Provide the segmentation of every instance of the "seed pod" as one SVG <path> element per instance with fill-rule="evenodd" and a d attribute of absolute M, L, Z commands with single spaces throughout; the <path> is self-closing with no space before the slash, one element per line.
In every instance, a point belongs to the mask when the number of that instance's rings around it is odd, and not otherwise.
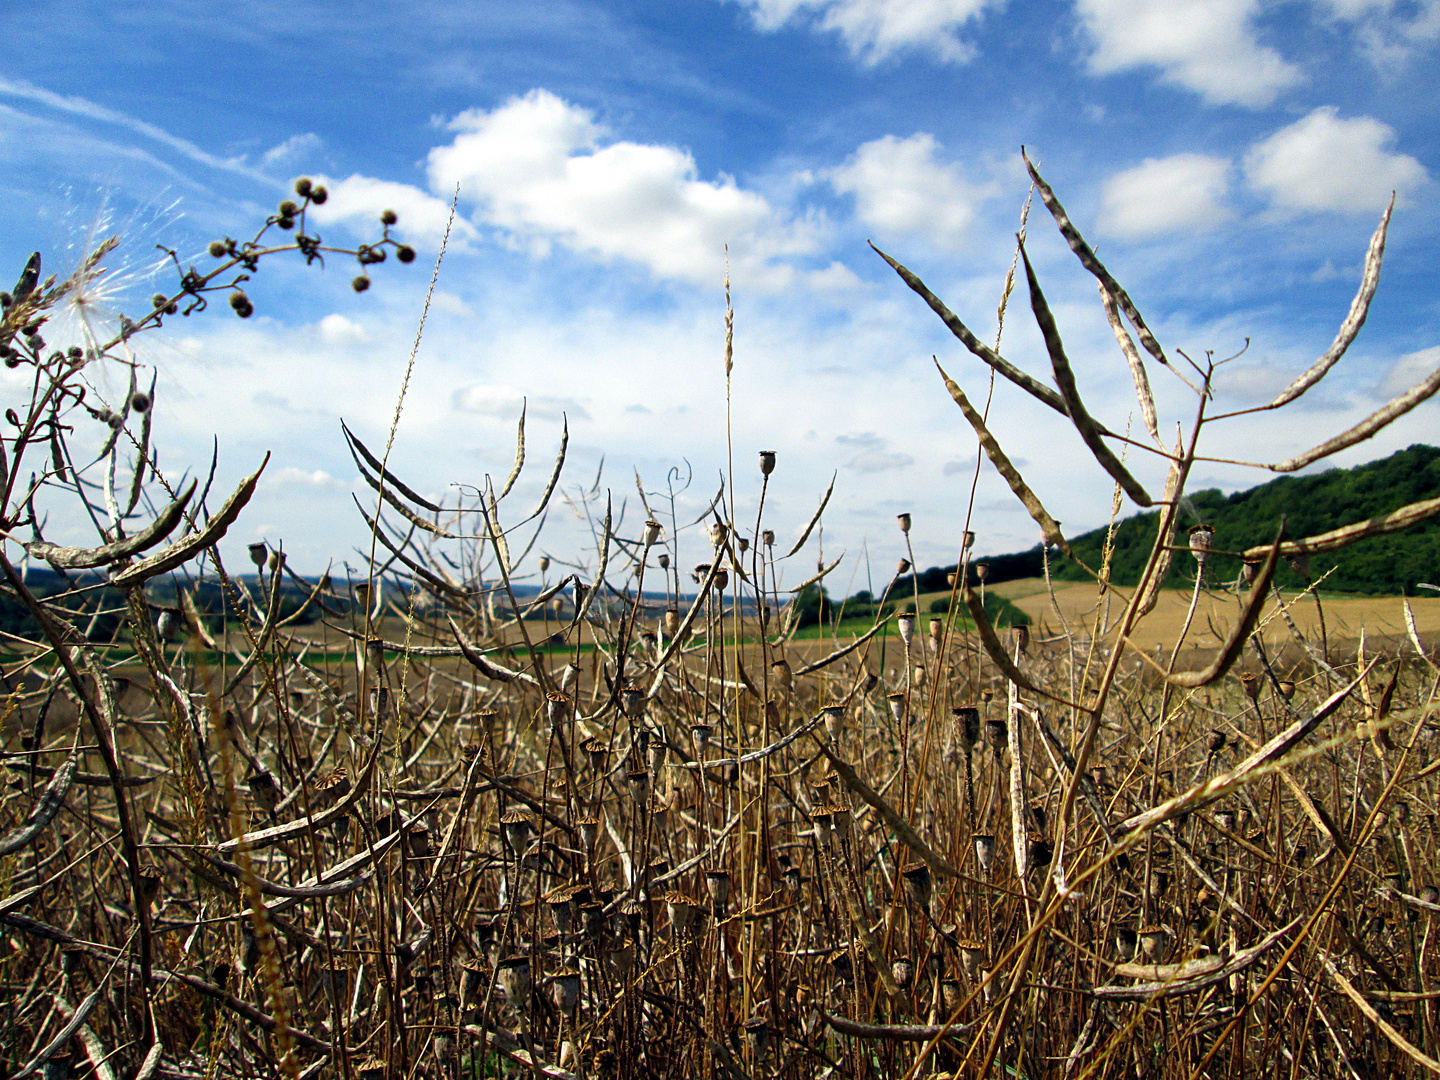
<path fill-rule="evenodd" d="M 903 990 L 908 990 L 913 982 L 914 976 L 914 966 L 912 961 L 907 957 L 896 958 L 892 963 L 891 968 L 892 976 L 896 984 Z"/>
<path fill-rule="evenodd" d="M 586 817 L 577 821 L 575 826 L 579 829 L 582 841 L 587 851 L 594 848 L 599 836 L 600 821 L 593 817 Z"/>
<path fill-rule="evenodd" d="M 323 205 L 328 199 L 328 190 L 323 186 L 314 186 L 309 194 L 312 203 L 316 205 Z"/>
<path fill-rule="evenodd" d="M 768 1022 L 764 1017 L 756 1016 L 746 1022 L 744 1026 L 746 1044 L 752 1059 L 757 1063 L 763 1063 L 768 1055 L 770 1036 L 770 1027 Z"/>
<path fill-rule="evenodd" d="M 1259 676 L 1252 672 L 1244 672 L 1240 677 L 1242 688 L 1247 698 L 1253 702 L 1257 700 L 1263 687 Z"/>
<path fill-rule="evenodd" d="M 790 665 L 784 658 L 771 662 L 772 680 L 784 691 L 790 691 L 793 687 L 793 678 Z"/>
<path fill-rule="evenodd" d="M 1008 745 L 1008 724 L 1003 720 L 986 720 L 985 725 L 986 740 L 991 750 L 998 758 L 1003 754 Z"/>
<path fill-rule="evenodd" d="M 775 540 L 775 534 L 773 530 L 762 530 L 762 543 L 768 548 L 773 548 Z"/>
<path fill-rule="evenodd" d="M 645 546 L 652 546 L 660 541 L 663 531 L 660 523 L 653 520 L 648 520 L 645 524 L 643 538 Z"/>
<path fill-rule="evenodd" d="M 408 264 L 414 261 L 416 257 L 416 253 L 414 248 L 408 245 L 399 245 L 396 250 L 396 257 L 401 263 Z"/>
<path fill-rule="evenodd" d="M 1199 569 L 1203 572 L 1213 548 L 1214 528 L 1203 523 L 1189 528 L 1189 548 L 1198 565 Z"/>
<path fill-rule="evenodd" d="M 512 810 L 505 813 L 500 820 L 507 840 L 510 846 L 517 854 L 521 853 L 528 841 L 532 828 L 532 823 L 530 817 L 522 811 Z"/>
<path fill-rule="evenodd" d="M 961 956 L 962 966 L 968 978 L 974 979 L 980 970 L 986 958 L 986 950 L 983 944 L 972 939 L 964 939 L 959 941 L 957 946 Z"/>
<path fill-rule="evenodd" d="M 700 910 L 699 906 L 690 897 L 672 889 L 661 898 L 665 905 L 670 925 L 675 932 L 683 934 L 691 929 Z"/>
<path fill-rule="evenodd" d="M 962 551 L 967 551 L 973 548 L 975 540 L 975 533 L 970 530 L 965 530 L 963 534 L 962 543 Z"/>
<path fill-rule="evenodd" d="M 976 834 L 973 839 L 978 861 L 983 869 L 987 871 L 992 867 L 996 849 L 994 836 L 986 834 Z"/>
<path fill-rule="evenodd" d="M 902 869 L 901 873 L 904 880 L 906 890 L 911 900 L 921 909 L 928 911 L 933 893 L 933 880 L 929 866 L 922 862 Z"/>
<path fill-rule="evenodd" d="M 650 784 L 649 772 L 645 770 L 635 770 L 627 773 L 627 783 L 632 800 L 638 805 L 645 805 L 648 799 Z"/>
<path fill-rule="evenodd" d="M 913 639 L 915 631 L 916 619 L 915 613 L 903 612 L 895 616 L 897 630 L 907 651 Z"/>
<path fill-rule="evenodd" d="M 568 968 L 556 974 L 552 981 L 552 994 L 556 1007 L 568 1018 L 573 1019 L 578 1009 L 581 989 L 581 976 L 579 971 Z"/>
<path fill-rule="evenodd" d="M 759 453 L 759 459 L 760 469 L 763 475 L 767 477 L 773 473 L 776 463 L 776 452 L 772 450 L 761 450 Z"/>
<path fill-rule="evenodd" d="M 246 780 L 256 804 L 268 813 L 273 813 L 281 798 L 281 792 L 274 776 L 269 770 L 251 774 Z"/>
<path fill-rule="evenodd" d="M 641 718 L 645 712 L 647 701 L 645 691 L 639 687 L 632 685 L 622 688 L 620 695 L 620 702 L 622 710 L 626 716 L 635 719 Z"/>
<path fill-rule="evenodd" d="M 367 275 L 361 274 L 353 278 L 351 283 L 352 289 L 357 293 L 363 293 L 369 289 L 371 282 Z"/>
<path fill-rule="evenodd" d="M 823 846 L 829 846 L 833 833 L 833 816 L 827 807 L 817 808 L 812 816 L 813 828 L 816 841 Z"/>
<path fill-rule="evenodd" d="M 990 567 L 988 563 L 977 563 L 974 568 L 977 580 L 982 583 L 987 582 L 990 572 Z"/>
<path fill-rule="evenodd" d="M 1141 947 L 1148 959 L 1153 963 L 1158 963 L 1168 947 L 1169 937 L 1168 931 L 1164 927 L 1157 925 L 1151 925 L 1138 929 L 1137 933 Z"/>
<path fill-rule="evenodd" d="M 980 730 L 979 710 L 973 706 L 957 706 L 952 709 L 952 713 L 955 719 L 955 728 L 963 747 L 968 752 L 972 750 L 978 741 Z"/>
<path fill-rule="evenodd" d="M 827 734 L 832 741 L 838 740 L 843 732 L 845 716 L 845 707 L 843 703 L 834 703 L 822 707 L 822 713 L 824 717 L 824 724 Z"/>
<path fill-rule="evenodd" d="M 497 981 L 511 1007 L 522 1013 L 528 1012 L 531 989 L 531 976 L 530 959 L 526 956 L 515 956 L 502 960 L 497 970 Z"/>
<path fill-rule="evenodd" d="M 1217 753 L 1225 748 L 1227 741 L 1227 735 L 1222 731 L 1217 729 L 1210 732 L 1208 740 L 1208 749 L 1210 753 Z"/>
<path fill-rule="evenodd" d="M 727 904 L 731 886 L 731 880 L 729 872 L 721 871 L 707 871 L 706 876 L 706 888 L 712 902 L 712 910 L 717 918 L 723 915 Z"/>
<path fill-rule="evenodd" d="M 1138 938 L 1135 930 L 1127 926 L 1116 926 L 1114 940 L 1116 954 L 1120 961 L 1127 963 L 1133 960 L 1136 953 Z"/>
<path fill-rule="evenodd" d="M 572 927 L 574 910 L 573 899 L 568 886 L 559 886 L 544 897 L 556 929 L 562 936 L 570 933 Z"/>
<path fill-rule="evenodd" d="M 942 1002 L 947 1013 L 953 1014 L 958 1010 L 963 999 L 963 989 L 958 981 L 952 980 L 946 980 L 941 983 Z"/>
<path fill-rule="evenodd" d="M 1287 702 L 1293 699 L 1296 689 L 1296 683 L 1292 680 L 1284 679 L 1279 681 L 1279 687 L 1281 695 Z"/>
<path fill-rule="evenodd" d="M 1017 624 L 1012 629 L 1012 635 L 1015 646 L 1019 653 L 1023 654 L 1027 653 L 1030 639 L 1030 634 L 1028 625 L 1022 624 Z"/>
<path fill-rule="evenodd" d="M 547 720 L 552 730 L 559 729 L 569 720 L 571 711 L 571 698 L 563 692 L 553 691 L 546 694 L 546 708 Z"/>
<path fill-rule="evenodd" d="M 709 743 L 713 730 L 713 726 L 702 720 L 692 722 L 690 730 L 697 754 L 703 755 Z"/>

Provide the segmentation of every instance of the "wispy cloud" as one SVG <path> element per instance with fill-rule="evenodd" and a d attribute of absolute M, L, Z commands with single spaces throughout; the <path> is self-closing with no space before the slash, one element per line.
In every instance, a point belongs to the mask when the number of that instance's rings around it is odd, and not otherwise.
<path fill-rule="evenodd" d="M 839 32 L 853 56 L 873 65 L 903 51 L 926 52 L 942 62 L 966 63 L 975 57 L 975 47 L 959 38 L 958 31 L 981 16 L 987 7 L 998 6 L 997 0 L 740 0 L 752 13 L 757 27 L 770 32 L 792 22 L 808 22 L 821 32 Z"/>

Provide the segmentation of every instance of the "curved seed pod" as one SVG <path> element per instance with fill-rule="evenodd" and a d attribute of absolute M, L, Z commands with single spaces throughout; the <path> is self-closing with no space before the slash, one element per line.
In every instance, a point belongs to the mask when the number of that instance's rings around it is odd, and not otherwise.
<path fill-rule="evenodd" d="M 1114 298 L 1118 306 L 1135 328 L 1143 346 L 1159 363 L 1168 365 L 1168 360 L 1129 296 L 1100 261 L 1075 227 L 1050 186 L 1040 175 L 1022 147 L 1022 154 L 1030 176 L 1040 193 L 1043 202 L 1054 218 L 1060 231 L 1081 263 L 1105 288 Z"/>
<path fill-rule="evenodd" d="M 78 752 L 73 751 L 68 758 L 59 766 L 27 820 L 18 828 L 0 838 L 0 857 L 7 856 L 28 844 L 55 818 L 63 804 L 77 773 L 79 758 Z"/>
<path fill-rule="evenodd" d="M 510 492 L 521 473 L 525 459 L 525 435 L 526 403 L 522 400 L 522 413 L 518 423 L 516 453 L 514 465 L 497 498 L 502 499 Z"/>
<path fill-rule="evenodd" d="M 1282 557 L 1335 550 L 1369 537 L 1404 530 L 1440 514 L 1440 497 L 1409 504 L 1387 514 L 1381 515 L 1296 541 L 1286 541 L 1280 545 L 1279 551 Z M 1243 556 L 1248 562 L 1263 557 L 1269 550 L 1269 544 L 1246 549 Z"/>
<path fill-rule="evenodd" d="M 817 744 L 831 763 L 836 773 L 852 791 L 877 811 L 900 840 L 929 865 L 935 873 L 952 878 L 961 877 L 960 872 L 931 848 L 899 814 L 877 793 L 864 782 L 850 765 L 838 756 L 824 743 L 817 740 Z"/>
<path fill-rule="evenodd" d="M 1216 659 L 1202 671 L 1177 673 L 1166 677 L 1171 685 L 1191 689 L 1203 687 L 1222 677 L 1237 660 L 1257 621 L 1268 595 L 1270 581 L 1273 576 L 1282 544 L 1284 521 L 1283 517 L 1275 539 L 1266 551 L 1266 558 L 1251 586 L 1251 595 L 1242 613 L 1242 617 L 1232 631 Z"/>
<path fill-rule="evenodd" d="M 1099 427 L 1083 405 L 1056 325 L 1022 243 L 1021 252 L 1031 296 L 1032 308 L 1050 355 L 1055 376 L 1067 406 L 1068 414 L 1087 446 L 1100 464 L 1120 485 L 1134 502 L 1143 507 L 1151 506 L 1154 502 L 1103 441 Z"/>
<path fill-rule="evenodd" d="M 1366 320 L 1369 306 L 1377 288 L 1389 223 L 1395 202 L 1394 194 L 1384 212 L 1368 248 L 1362 282 L 1347 315 L 1330 347 L 1314 364 L 1279 395 L 1268 407 L 1278 408 L 1297 398 L 1322 379 L 1347 350 Z"/>
<path fill-rule="evenodd" d="M 986 454 L 1039 526 L 1047 543 L 1059 547 L 1068 557 L 1075 558 L 1056 521 L 1043 506 L 988 429 L 981 414 L 975 409 L 961 389 L 938 364 L 938 359 L 932 357 L 945 383 L 946 388 L 974 430 Z"/>
<path fill-rule="evenodd" d="M 821 568 L 818 572 L 800 584 L 788 590 L 789 593 L 798 594 L 811 585 L 816 584 L 834 570 L 844 558 L 843 553 L 830 564 Z"/>
<path fill-rule="evenodd" d="M 827 1024 L 837 1032 L 854 1037 L 894 1041 L 922 1042 L 945 1036 L 960 1036 L 968 1033 L 974 1028 L 976 1022 L 960 1025 L 878 1025 L 862 1023 L 833 1015 L 822 1008 L 821 1014 Z"/>
<path fill-rule="evenodd" d="M 1430 376 L 1346 431 L 1294 458 L 1267 467 L 1276 472 L 1293 472 L 1373 436 L 1397 419 L 1440 391 L 1440 367 Z"/>
<path fill-rule="evenodd" d="M 479 671 L 488 678 L 502 682 L 517 681 L 526 686 L 539 686 L 535 677 L 523 671 L 513 671 L 490 661 L 470 642 L 465 637 L 452 617 L 449 622 L 462 655 Z"/>
<path fill-rule="evenodd" d="M 1194 993 L 1223 981 L 1238 972 L 1248 967 L 1264 952 L 1276 944 L 1305 918 L 1300 916 L 1268 935 L 1253 946 L 1225 959 L 1218 955 L 1194 959 L 1177 964 L 1154 965 L 1128 963 L 1115 965 L 1115 973 L 1124 977 L 1147 979 L 1151 981 L 1129 986 L 1099 986 L 1090 991 L 1097 997 L 1116 999 L 1148 999 Z"/>
<path fill-rule="evenodd" d="M 418 494 L 395 477 L 364 445 L 342 420 L 342 429 L 352 449 L 352 454 L 361 470 L 370 479 L 363 464 L 368 464 L 375 473 L 383 476 L 387 485 L 398 491 L 411 501 L 432 513 L 441 513 L 441 508 Z"/>
<path fill-rule="evenodd" d="M 200 532 L 190 534 L 156 554 L 125 569 L 111 578 L 110 584 L 118 588 L 136 587 L 152 577 L 169 572 L 216 544 L 226 533 L 253 495 L 259 478 L 271 456 L 268 450 L 260 467 L 243 481 L 222 507 Z"/>
<path fill-rule="evenodd" d="M 783 557 L 787 559 L 797 553 L 805 543 L 822 515 L 832 494 L 837 474 L 832 475 L 832 479 L 815 513 L 810 520 L 799 539 L 789 552 Z"/>
<path fill-rule="evenodd" d="M 871 243 L 871 247 L 890 265 L 910 288 L 925 300 L 957 338 L 977 357 L 1036 398 L 1062 414 L 1068 414 L 1063 399 L 1052 389 L 1016 367 L 980 341 L 916 275 Z"/>
<path fill-rule="evenodd" d="M 165 539 L 180 523 L 186 506 L 196 490 L 197 481 L 192 481 L 190 485 L 178 498 L 167 505 L 149 526 L 129 538 L 93 548 L 66 547 L 42 542 L 35 542 L 25 545 L 27 552 L 34 558 L 44 559 L 57 569 L 90 569 L 104 566 L 147 550 Z"/>
<path fill-rule="evenodd" d="M 1011 660 L 997 634 L 983 606 L 980 596 L 966 584 L 961 592 L 986 652 L 1001 670 L 1007 679 L 1023 689 L 1058 702 L 1068 707 L 1089 711 L 1084 707 L 1049 692 L 1035 685 Z"/>
<path fill-rule="evenodd" d="M 1152 391 L 1142 359 L 1128 331 L 1124 325 L 1114 296 L 1102 280 L 1099 284 L 1099 290 L 1108 321 L 1131 370 L 1138 400 L 1147 429 L 1157 443 L 1161 442 L 1155 405 Z"/>

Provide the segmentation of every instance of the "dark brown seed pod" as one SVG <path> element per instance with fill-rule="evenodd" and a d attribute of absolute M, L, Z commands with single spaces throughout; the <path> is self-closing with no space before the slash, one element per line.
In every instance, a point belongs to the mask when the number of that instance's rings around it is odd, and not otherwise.
<path fill-rule="evenodd" d="M 396 224 L 398 220 L 398 216 L 394 210 L 387 209 L 381 212 L 380 219 L 383 225 L 387 226 L 391 226 Z"/>
<path fill-rule="evenodd" d="M 367 276 L 362 274 L 355 277 L 351 282 L 352 288 L 356 293 L 362 293 L 369 289 L 371 282 Z"/>

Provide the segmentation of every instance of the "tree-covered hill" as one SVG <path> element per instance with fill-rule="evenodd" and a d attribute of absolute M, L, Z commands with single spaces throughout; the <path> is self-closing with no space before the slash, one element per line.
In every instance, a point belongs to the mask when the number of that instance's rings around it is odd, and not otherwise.
<path fill-rule="evenodd" d="M 1215 528 L 1214 546 L 1231 552 L 1270 541 L 1282 515 L 1287 517 L 1286 537 L 1297 539 L 1389 512 L 1406 504 L 1440 496 L 1440 448 L 1417 444 L 1383 459 L 1348 469 L 1335 469 L 1307 476 L 1287 476 L 1227 497 L 1216 489 L 1195 492 L 1185 502 L 1177 542 L 1183 544 L 1187 527 L 1203 523 Z M 1367 539 L 1342 550 L 1313 556 L 1310 572 L 1315 579 L 1334 569 L 1324 583 L 1326 590 L 1372 594 L 1414 593 L 1418 582 L 1440 582 L 1440 517 L 1405 531 Z M 1141 572 L 1154 540 L 1158 513 L 1150 510 L 1121 520 L 1115 528 L 1112 578 L 1119 584 L 1134 584 Z M 1039 545 L 1029 551 L 974 560 L 989 563 L 991 583 L 1037 575 L 1043 572 Z M 1100 528 L 1071 539 L 1073 549 L 1090 567 L 1100 567 L 1107 529 Z M 1188 558 L 1176 558 L 1166 585 L 1179 587 L 1193 580 L 1194 562 Z M 1063 580 L 1083 580 L 1084 573 L 1062 558 L 1052 557 L 1052 575 Z M 942 587 L 951 568 L 936 567 L 921 574 L 921 588 Z M 1216 558 L 1215 573 L 1221 579 L 1238 576 L 1238 559 Z M 1283 563 L 1276 577 L 1281 587 L 1297 587 L 1304 582 Z"/>

